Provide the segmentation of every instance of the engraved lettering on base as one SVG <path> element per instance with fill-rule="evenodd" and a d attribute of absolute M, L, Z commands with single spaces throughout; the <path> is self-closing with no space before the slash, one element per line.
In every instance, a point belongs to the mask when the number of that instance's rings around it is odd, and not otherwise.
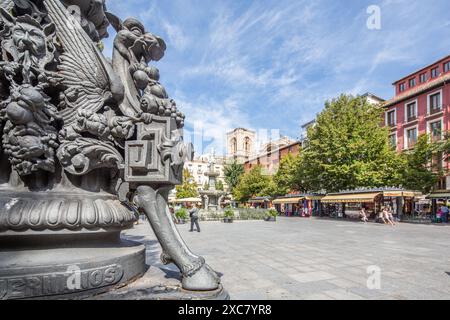
<path fill-rule="evenodd" d="M 38 297 L 54 295 L 60 295 L 96 289 L 116 284 L 123 278 L 124 271 L 121 265 L 112 265 L 104 267 L 92 269 L 80 270 L 81 282 L 81 287 L 74 289 L 67 285 L 69 278 L 74 275 L 73 272 L 66 272 L 50 274 L 37 274 L 32 276 L 22 277 L 12 277 L 0 279 L 0 299 L 21 299 L 29 297 Z"/>

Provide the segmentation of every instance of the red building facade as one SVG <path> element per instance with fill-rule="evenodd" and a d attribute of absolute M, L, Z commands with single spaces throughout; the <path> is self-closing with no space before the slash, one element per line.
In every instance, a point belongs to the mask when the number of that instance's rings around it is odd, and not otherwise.
<path fill-rule="evenodd" d="M 245 162 L 244 167 L 245 172 L 249 172 L 253 168 L 257 166 L 261 166 L 263 174 L 268 175 L 274 175 L 277 171 L 279 167 L 281 160 L 290 154 L 294 156 L 299 155 L 301 148 L 301 141 L 296 142 L 286 146 L 282 146 L 275 150 L 271 150 Z"/>
<path fill-rule="evenodd" d="M 413 148 L 417 141 L 419 136 L 423 134 L 428 134 L 434 142 L 444 139 L 444 133 L 450 130 L 450 55 L 405 77 L 393 83 L 395 87 L 395 96 L 384 104 L 385 108 L 384 124 L 391 129 L 390 140 L 398 152 L 409 150 Z M 449 169 L 448 163 L 438 156 L 433 161 L 433 165 L 440 168 Z M 441 182 L 439 188 L 444 189 L 450 188 L 450 182 L 448 178 Z"/>

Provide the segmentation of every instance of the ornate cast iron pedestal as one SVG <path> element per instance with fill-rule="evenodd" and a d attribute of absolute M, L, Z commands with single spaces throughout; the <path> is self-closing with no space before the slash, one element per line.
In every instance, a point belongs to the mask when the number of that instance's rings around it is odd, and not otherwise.
<path fill-rule="evenodd" d="M 109 296 L 140 281 L 146 271 L 144 246 L 138 243 L 122 240 L 119 232 L 133 226 L 139 211 L 145 212 L 163 249 L 162 260 L 166 263 L 174 263 L 181 271 L 182 281 L 179 289 L 171 291 L 167 298 L 227 298 L 217 275 L 202 258 L 191 252 L 175 228 L 167 207 L 168 192 L 181 181 L 184 161 L 192 156 L 192 147 L 183 143 L 184 116 L 159 82 L 159 71 L 148 64 L 163 57 L 166 47 L 162 39 L 146 31 L 141 22 L 131 18 L 123 21 L 106 11 L 104 0 L 5 0 L 0 3 L 0 126 L 2 134 L 0 153 L 0 299 L 55 298 L 84 298 L 107 292 Z M 112 63 L 105 58 L 99 49 L 111 23 L 116 30 Z M 137 298 L 135 294 L 129 292 L 121 298 Z M 152 299 L 152 291 L 149 287 L 146 298 Z"/>

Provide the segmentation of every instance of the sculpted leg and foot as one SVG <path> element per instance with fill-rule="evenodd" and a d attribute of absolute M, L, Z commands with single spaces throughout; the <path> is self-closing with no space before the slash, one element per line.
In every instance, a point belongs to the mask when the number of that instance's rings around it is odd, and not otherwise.
<path fill-rule="evenodd" d="M 207 291 L 219 289 L 220 279 L 214 270 L 211 269 L 205 262 L 204 258 L 196 255 L 192 253 L 180 235 L 173 221 L 168 208 L 168 195 L 171 187 L 163 187 L 156 189 L 149 186 L 141 186 L 137 188 L 137 194 L 135 200 L 136 204 L 143 209 L 163 249 L 162 260 L 165 264 L 173 262 L 180 270 L 182 274 L 182 286 L 184 290 L 199 291 Z"/>

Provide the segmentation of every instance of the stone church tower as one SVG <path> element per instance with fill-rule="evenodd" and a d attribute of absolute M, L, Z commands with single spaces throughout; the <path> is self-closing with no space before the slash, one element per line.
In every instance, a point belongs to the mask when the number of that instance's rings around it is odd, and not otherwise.
<path fill-rule="evenodd" d="M 256 153 L 256 134 L 254 131 L 243 128 L 237 128 L 227 134 L 227 159 L 236 159 L 239 163 L 243 163 Z"/>

